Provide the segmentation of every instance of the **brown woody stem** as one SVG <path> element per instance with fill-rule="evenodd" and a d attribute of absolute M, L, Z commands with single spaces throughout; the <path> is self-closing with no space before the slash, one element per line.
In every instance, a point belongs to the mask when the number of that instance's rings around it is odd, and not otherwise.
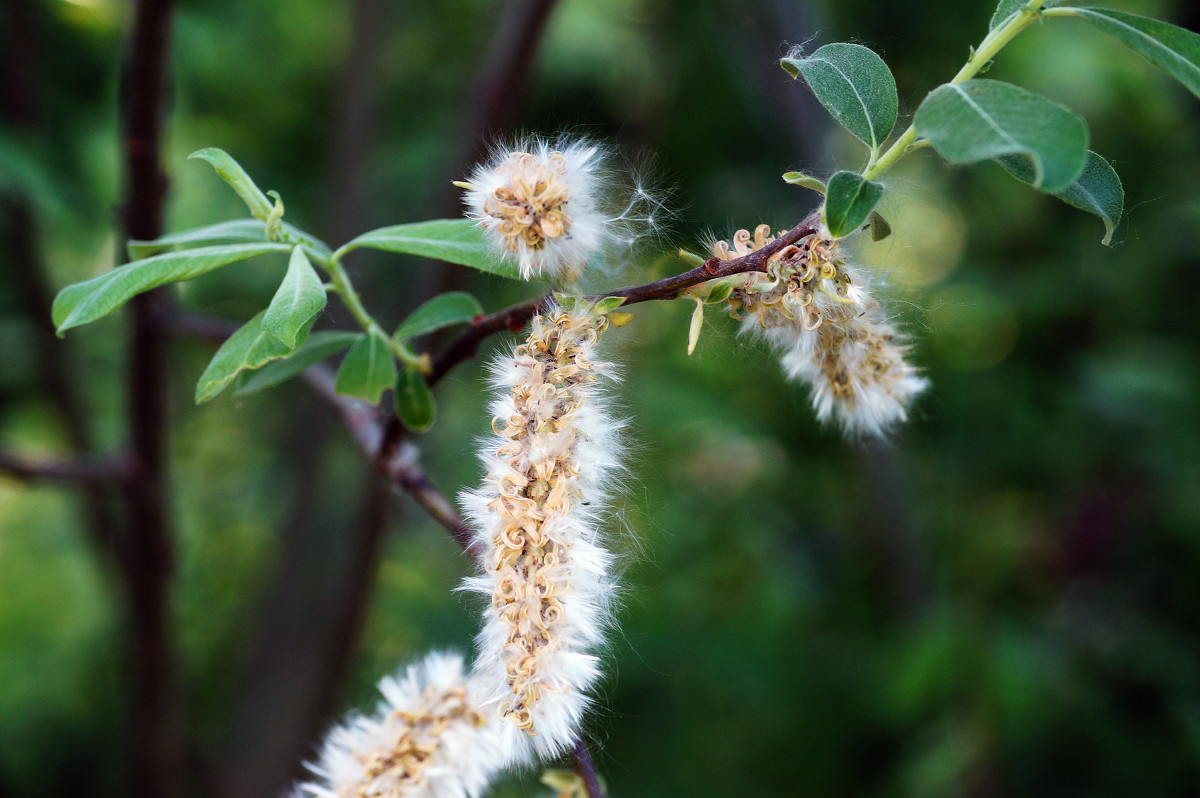
<path fill-rule="evenodd" d="M 777 252 L 817 232 L 820 224 L 819 212 L 813 212 L 798 224 L 764 247 L 737 258 L 726 260 L 711 258 L 702 265 L 684 273 L 646 284 L 589 296 L 588 299 L 597 300 L 609 297 L 621 297 L 625 299 L 624 306 L 655 300 L 668 300 L 677 298 L 684 289 L 713 280 L 753 271 L 765 271 L 767 260 Z M 492 335 L 507 330 L 517 332 L 552 301 L 552 296 L 548 294 L 488 315 L 479 317 L 433 360 L 432 370 L 426 381 L 432 386 L 457 364 L 476 356 L 480 343 Z"/>

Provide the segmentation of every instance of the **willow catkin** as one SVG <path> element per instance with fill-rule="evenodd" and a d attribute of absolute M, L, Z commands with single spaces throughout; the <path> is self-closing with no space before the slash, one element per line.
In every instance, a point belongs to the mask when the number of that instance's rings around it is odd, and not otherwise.
<path fill-rule="evenodd" d="M 330 798 L 479 798 L 502 765 L 500 720 L 482 706 L 483 687 L 464 671 L 462 658 L 457 654 L 435 653 L 378 683 L 383 699 L 374 713 L 352 716 L 327 733 L 319 758 L 308 765 L 314 778 L 298 786 L 291 795 Z"/>
<path fill-rule="evenodd" d="M 490 596 L 478 642 L 475 674 L 490 687 L 490 700 L 503 728 L 503 750 L 507 761 L 558 754 L 572 744 L 591 699 L 589 692 L 601 675 L 596 649 L 602 645 L 614 588 L 609 575 L 612 557 L 601 545 L 599 519 L 618 462 L 615 435 L 620 426 L 605 412 L 602 379 L 612 374 L 611 366 L 593 359 L 597 338 L 608 322 L 581 303 L 571 310 L 555 304 L 532 320 L 528 339 L 495 365 L 493 382 L 499 394 L 492 405 L 494 435 L 485 441 L 481 455 L 488 471 L 482 487 L 461 497 L 483 553 L 480 574 L 465 581 L 465 587 Z"/>

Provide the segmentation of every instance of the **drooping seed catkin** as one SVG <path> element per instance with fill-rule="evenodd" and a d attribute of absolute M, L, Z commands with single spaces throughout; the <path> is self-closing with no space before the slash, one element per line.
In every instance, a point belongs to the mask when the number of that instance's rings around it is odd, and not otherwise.
<path fill-rule="evenodd" d="M 505 730 L 503 751 L 510 761 L 532 754 L 551 757 L 573 744 L 600 670 L 596 650 L 603 642 L 614 588 L 609 575 L 612 557 L 601 544 L 599 520 L 617 464 L 616 435 L 619 425 L 606 413 L 601 380 L 612 375 L 612 366 L 594 359 L 596 341 L 607 322 L 582 303 L 570 310 L 554 305 L 532 320 L 528 340 L 496 364 L 494 382 L 500 395 L 492 405 L 494 435 L 486 441 L 481 456 L 489 470 L 482 487 L 461 497 L 484 553 L 480 575 L 467 579 L 465 587 L 489 595 L 474 672 L 491 687 L 491 698 Z"/>

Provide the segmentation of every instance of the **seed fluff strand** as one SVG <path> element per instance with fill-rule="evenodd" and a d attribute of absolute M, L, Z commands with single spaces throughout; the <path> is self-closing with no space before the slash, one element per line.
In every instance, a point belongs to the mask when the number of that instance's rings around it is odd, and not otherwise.
<path fill-rule="evenodd" d="M 589 692 L 601 676 L 597 650 L 611 613 L 611 555 L 600 544 L 599 519 L 616 466 L 616 434 L 620 425 L 605 413 L 600 376 L 612 376 L 612 366 L 593 359 L 597 338 L 608 322 L 580 303 L 572 311 L 556 304 L 532 320 L 528 340 L 494 366 L 494 383 L 500 395 L 492 404 L 494 437 L 488 439 L 481 456 L 489 471 L 481 489 L 461 496 L 483 552 L 480 575 L 467 579 L 464 587 L 490 596 L 478 642 L 477 675 L 491 686 L 491 699 L 502 722 L 505 758 L 511 762 L 559 754 L 572 745 L 591 700 Z"/>

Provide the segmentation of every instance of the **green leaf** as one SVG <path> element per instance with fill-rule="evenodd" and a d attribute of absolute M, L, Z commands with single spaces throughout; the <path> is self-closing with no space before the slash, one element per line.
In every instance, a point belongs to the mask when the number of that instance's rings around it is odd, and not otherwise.
<path fill-rule="evenodd" d="M 69 329 L 95 320 L 118 308 L 134 296 L 167 283 L 187 280 L 229 264 L 272 252 L 286 252 L 291 248 L 284 244 L 263 243 L 216 246 L 163 254 L 126 264 L 86 281 L 68 286 L 57 295 L 52 308 L 52 318 L 59 334 Z"/>
<path fill-rule="evenodd" d="M 226 152 L 217 148 L 207 148 L 191 153 L 187 159 L 201 159 L 211 164 L 219 176 L 227 182 L 243 200 L 254 217 L 264 222 L 268 219 L 274 204 L 262 192 L 239 164 Z"/>
<path fill-rule="evenodd" d="M 1123 213 L 1124 193 L 1120 178 L 1105 158 L 1088 150 L 1086 164 L 1082 173 L 1070 186 L 1054 195 L 1070 205 L 1098 216 L 1104 223 L 1106 232 L 1101 244 L 1110 246 L 1115 228 Z M 997 159 L 998 163 L 1014 176 L 1027 183 L 1032 183 L 1032 170 L 1027 160 L 1014 156 L 1005 156 Z"/>
<path fill-rule="evenodd" d="M 510 278 L 519 279 L 519 271 L 515 263 L 496 256 L 485 240 L 483 232 L 474 221 L 466 219 L 443 219 L 387 227 L 368 232 L 352 240 L 339 250 L 341 254 L 362 247 L 392 252 L 416 255 L 458 264 Z"/>
<path fill-rule="evenodd" d="M 230 242 L 268 242 L 263 222 L 253 219 L 238 219 L 219 223 L 189 230 L 168 234 L 152 240 L 129 240 L 126 245 L 127 252 L 131 260 L 143 259 L 169 250 Z"/>
<path fill-rule="evenodd" d="M 733 287 L 732 282 L 726 281 L 722 281 L 717 283 L 713 286 L 703 301 L 707 304 L 715 304 L 725 301 L 731 295 Z"/>
<path fill-rule="evenodd" d="M 292 251 L 287 272 L 265 313 L 262 323 L 263 330 L 290 348 L 295 348 L 300 331 L 309 328 L 326 305 L 326 292 L 320 279 L 300 246 L 296 246 Z"/>
<path fill-rule="evenodd" d="M 696 305 L 690 320 L 687 347 L 687 354 L 689 357 L 692 355 L 700 337 L 704 319 L 704 309 L 705 305 L 704 301 L 697 301 Z"/>
<path fill-rule="evenodd" d="M 815 177 L 794 171 L 790 171 L 782 174 L 782 179 L 787 183 L 800 186 L 824 194 L 826 190 L 825 182 Z"/>
<path fill-rule="evenodd" d="M 883 188 L 881 184 L 866 180 L 860 175 L 846 171 L 839 171 L 831 177 L 828 184 L 824 216 L 826 225 L 835 238 L 841 238 L 855 231 L 865 223 L 873 209 L 883 195 Z"/>
<path fill-rule="evenodd" d="M 891 235 L 892 231 L 891 226 L 882 215 L 872 210 L 869 217 L 870 221 L 870 228 L 872 241 L 877 242 L 885 239 Z"/>
<path fill-rule="evenodd" d="M 596 315 L 606 315 L 614 311 L 626 302 L 626 297 L 610 296 L 603 298 L 596 302 L 593 311 Z"/>
<path fill-rule="evenodd" d="M 998 5 L 990 21 L 989 31 L 999 28 L 1027 6 L 1029 0 L 1000 0 Z M 1049 8 L 1061 4 L 1064 0 L 1048 0 L 1040 7 Z"/>
<path fill-rule="evenodd" d="M 857 44 L 833 43 L 821 47 L 809 56 L 797 58 L 790 57 L 780 60 L 783 68 L 795 77 L 802 75 L 824 107 L 850 132 L 869 146 L 873 152 L 877 152 L 895 126 L 898 108 L 898 98 L 895 80 L 883 60 L 870 49 Z"/>
<path fill-rule="evenodd" d="M 451 292 L 434 297 L 420 306 L 402 322 L 393 335 L 396 340 L 408 340 L 448 326 L 469 322 L 474 316 L 482 314 L 483 310 L 477 300 L 469 294 L 461 292 Z"/>
<path fill-rule="evenodd" d="M 423 376 L 412 369 L 402 369 L 395 385 L 394 396 L 396 413 L 407 428 L 417 432 L 425 432 L 432 426 L 436 418 L 436 406 L 434 398 Z"/>
<path fill-rule="evenodd" d="M 269 363 L 245 377 L 236 391 L 235 396 L 247 395 L 279 384 L 295 376 L 316 363 L 349 347 L 366 334 L 347 331 L 319 331 L 311 334 L 302 346 L 297 349 L 289 358 Z"/>
<path fill-rule="evenodd" d="M 243 371 L 256 369 L 271 361 L 287 357 L 294 351 L 261 329 L 265 311 L 259 313 L 244 325 L 221 345 L 198 381 L 194 400 L 199 404 L 209 401 L 220 393 Z M 306 327 L 300 334 L 301 341 L 309 334 Z"/>
<path fill-rule="evenodd" d="M 388 341 L 377 332 L 372 331 L 356 342 L 344 359 L 336 375 L 335 388 L 337 393 L 367 400 L 373 403 L 378 403 L 384 390 L 393 386 L 396 380 L 396 369 Z"/>
<path fill-rule="evenodd" d="M 128 241 L 126 247 L 131 260 L 138 260 L 167 251 L 228 242 L 256 242 L 269 240 L 264 223 L 253 218 L 228 221 L 166 235 L 149 241 L 135 240 Z M 303 244 L 322 258 L 329 258 L 331 251 L 328 246 L 313 236 L 284 221 L 281 226 L 286 243 Z"/>
<path fill-rule="evenodd" d="M 1008 155 L 1019 155 L 1030 160 L 1034 175 L 1033 186 L 1049 192 L 1061 191 L 1074 182 L 1084 168 L 1089 135 L 1083 120 L 1065 107 L 1019 87 L 993 80 L 976 79 L 939 87 L 929 94 L 917 109 L 913 123 L 918 134 L 929 141 L 940 154 L 952 163 L 967 164 Z"/>
<path fill-rule="evenodd" d="M 1200 34 L 1159 20 L 1110 9 L 1090 8 L 1067 8 L 1063 10 L 1086 20 L 1117 39 L 1151 63 L 1170 74 L 1196 96 L 1200 98 Z"/>

